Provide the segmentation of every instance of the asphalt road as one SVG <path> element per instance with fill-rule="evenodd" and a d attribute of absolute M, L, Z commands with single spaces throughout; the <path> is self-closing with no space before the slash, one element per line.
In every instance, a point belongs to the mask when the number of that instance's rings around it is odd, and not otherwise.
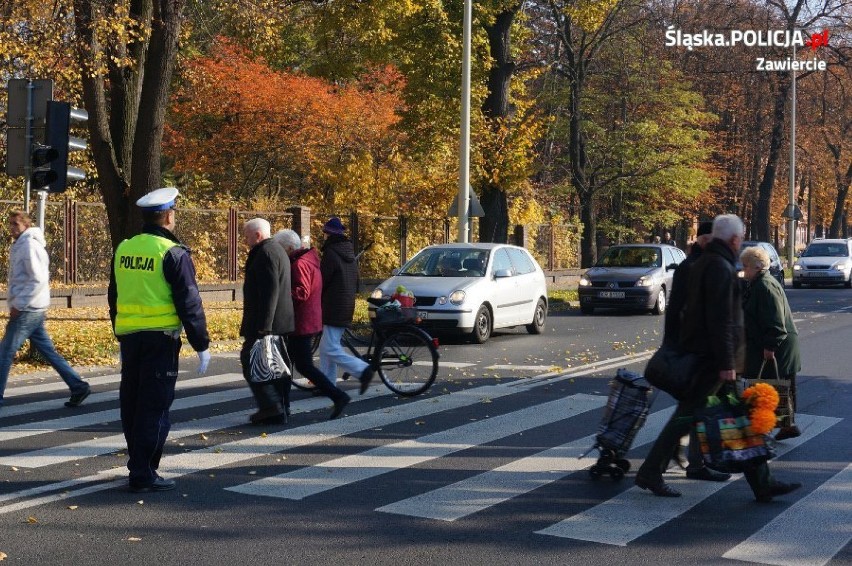
<path fill-rule="evenodd" d="M 632 470 L 622 481 L 590 478 L 587 470 L 598 454 L 577 458 L 592 446 L 612 377 L 619 366 L 639 371 L 661 338 L 662 317 L 605 312 L 587 318 L 572 311 L 550 317 L 545 335 L 532 337 L 522 330 L 499 332 L 482 347 L 442 336 L 441 374 L 428 394 L 412 399 L 395 398 L 380 382 L 350 404 L 341 420 L 325 421 L 331 404 L 302 392 L 293 393 L 293 415 L 288 425 L 256 428 L 245 425 L 253 404 L 241 379 L 236 355 L 217 356 L 205 378 L 193 375 L 195 360 L 186 360 L 172 417 L 173 427 L 160 472 L 178 480 L 175 492 L 134 495 L 126 490 L 124 445 L 118 420 L 117 379 L 114 367 L 89 378 L 96 392 L 76 411 L 61 406 L 68 393 L 58 378 L 14 379 L 7 391 L 7 404 L 0 412 L 0 549 L 9 563 L 70 564 L 84 561 L 108 564 L 339 564 L 357 562 L 380 564 L 719 564 L 737 561 L 764 564 L 852 564 L 852 478 L 849 407 L 852 402 L 852 317 L 852 291 L 843 289 L 787 290 L 801 336 L 804 367 L 800 378 L 799 439 L 779 443 L 772 469 L 779 479 L 803 481 L 803 489 L 767 505 L 755 504 L 741 475 L 722 485 L 688 481 L 673 470 L 670 481 L 685 493 L 679 500 L 656 498 L 634 487 Z M 635 471 L 673 406 L 663 393 L 655 397 L 648 420 L 627 456 Z"/>

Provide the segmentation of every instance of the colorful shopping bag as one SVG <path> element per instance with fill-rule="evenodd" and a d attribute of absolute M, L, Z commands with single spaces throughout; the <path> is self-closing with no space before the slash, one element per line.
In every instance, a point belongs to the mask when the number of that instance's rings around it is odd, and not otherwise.
<path fill-rule="evenodd" d="M 748 406 L 736 396 L 736 391 L 726 391 L 708 396 L 706 405 L 695 412 L 695 426 L 701 452 L 705 465 L 714 470 L 731 473 L 741 472 L 770 459 L 773 455 L 772 449 L 767 443 L 764 435 L 755 433 L 751 428 L 748 413 Z"/>

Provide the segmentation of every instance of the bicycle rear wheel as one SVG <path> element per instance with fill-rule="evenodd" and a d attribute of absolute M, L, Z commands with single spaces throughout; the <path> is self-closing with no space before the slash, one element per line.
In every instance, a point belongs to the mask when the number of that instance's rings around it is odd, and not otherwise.
<path fill-rule="evenodd" d="M 437 349 L 428 335 L 416 327 L 390 331 L 378 347 L 376 353 L 379 360 L 378 371 L 380 378 L 391 391 L 403 396 L 414 396 L 424 392 L 431 386 L 437 376 L 439 355 Z"/>

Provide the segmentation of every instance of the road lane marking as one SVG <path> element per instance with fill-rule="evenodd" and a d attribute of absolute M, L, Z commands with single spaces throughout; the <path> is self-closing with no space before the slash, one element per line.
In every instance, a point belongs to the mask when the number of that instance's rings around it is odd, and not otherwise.
<path fill-rule="evenodd" d="M 0 465 L 14 466 L 21 468 L 37 468 L 99 456 L 126 449 L 126 441 L 123 434 L 117 434 L 95 439 L 60 445 L 8 456 L 0 457 Z M 170 430 L 168 441 L 170 442 L 204 433 L 247 425 L 247 412 L 244 410 L 175 424 Z M 323 397 L 294 401 L 291 406 L 294 415 L 324 408 L 331 408 L 329 399 Z M 383 391 L 368 393 L 355 400 L 359 401 L 391 394 L 388 389 Z"/>
<path fill-rule="evenodd" d="M 589 436 L 534 454 L 453 484 L 375 509 L 381 512 L 441 520 L 451 522 L 483 510 L 561 479 L 575 472 L 591 467 L 596 461 L 595 457 L 580 458 L 596 441 L 596 435 Z M 652 414 L 634 440 L 633 448 L 654 441 L 674 410 L 674 406 Z"/>
<path fill-rule="evenodd" d="M 742 481 L 742 476 L 725 483 L 690 481 L 684 478 L 666 481 L 676 488 L 681 488 L 682 496 L 678 498 L 656 497 L 634 486 L 616 496 L 578 514 L 567 518 L 535 533 L 539 534 L 612 545 L 624 546 L 683 514 L 734 481 Z M 777 444 L 775 456 L 779 457 L 805 443 L 841 421 L 839 418 L 797 414 L 797 422 L 804 433 L 799 437 Z"/>
<path fill-rule="evenodd" d="M 331 440 L 335 438 L 393 424 L 414 418 L 465 407 L 481 402 L 485 398 L 492 399 L 517 393 L 503 385 L 490 385 L 379 409 L 331 421 L 327 421 L 284 430 L 264 436 L 256 436 L 178 454 L 164 456 L 161 462 L 160 475 L 173 478 L 197 472 L 226 466 L 262 456 Z M 113 487 L 112 476 L 127 474 L 125 469 L 109 468 L 88 476 L 11 493 L 0 496 L 0 502 L 7 501 L 99 481 L 110 480 L 101 484 L 104 490 Z M 35 500 L 27 500 L 8 505 L 0 506 L 0 515 L 51 501 L 63 500 L 77 495 L 76 491 L 68 490 Z M 93 493 L 87 487 L 85 493 Z"/>
<path fill-rule="evenodd" d="M 524 388 L 533 387 L 547 382 L 552 383 L 572 378 L 617 368 L 644 361 L 650 358 L 654 352 L 642 352 L 644 353 L 632 354 L 609 359 L 601 360 L 573 368 L 562 369 L 520 380 L 507 384 L 508 387 L 515 387 Z"/>
<path fill-rule="evenodd" d="M 606 397 L 579 394 L 489 418 L 417 438 L 379 447 L 357 454 L 335 459 L 320 465 L 316 465 L 226 488 L 230 491 L 252 495 L 298 500 L 320 493 L 445 456 L 521 432 L 572 417 L 585 412 L 603 407 L 606 402 Z"/>
<path fill-rule="evenodd" d="M 29 385 L 14 387 L 9 387 L 4 394 L 4 399 L 21 396 L 48 392 L 67 391 L 69 387 L 62 381 L 49 381 L 51 382 L 34 385 Z M 120 382 L 120 374 L 111 374 L 96 377 L 84 378 L 91 386 L 107 385 Z M 4 406 L 4 411 L 14 407 Z M 0 414 L 5 415 L 5 412 Z"/>
<path fill-rule="evenodd" d="M 181 454 L 164 456 L 161 465 L 161 474 L 176 477 L 228 465 L 271 453 L 280 452 L 412 418 L 471 405 L 486 398 L 493 399 L 564 381 L 583 374 L 588 368 L 597 371 L 610 368 L 601 366 L 604 360 L 576 368 L 569 372 L 555 372 L 491 386 L 484 386 L 401 405 L 395 408 L 363 413 L 340 419 L 273 433 L 264 438 L 250 438 Z M 112 468 L 88 476 L 60 482 L 50 483 L 0 496 L 0 503 L 47 493 L 45 497 L 29 499 L 0 507 L 0 514 L 12 512 L 99 491 L 111 489 L 117 485 L 122 485 L 122 481 L 104 481 L 105 477 L 123 474 L 123 470 Z M 622 360 L 629 359 L 636 361 L 650 357 L 651 352 L 640 356 L 630 355 L 612 359 L 611 369 L 622 366 Z M 77 489 L 72 488 L 98 481 L 96 486 Z M 227 455 L 216 451 L 235 450 L 238 454 Z M 170 473 L 165 471 L 167 466 L 173 466 Z M 427 411 L 419 410 L 425 406 Z"/>
<path fill-rule="evenodd" d="M 47 400 L 5 407 L 0 416 L 5 417 L 17 416 L 31 413 L 61 410 L 68 412 L 78 410 L 59 407 L 57 400 Z M 243 381 L 241 374 L 221 374 L 188 380 L 179 381 L 176 390 L 186 390 L 194 387 L 199 388 L 214 385 L 222 385 L 226 383 Z M 86 399 L 86 405 L 97 403 L 119 401 L 119 390 L 93 393 Z M 223 381 L 219 375 L 229 375 L 227 379 Z"/>
<path fill-rule="evenodd" d="M 499 370 L 522 371 L 549 371 L 558 366 L 554 365 L 521 365 L 506 364 L 502 365 L 494 365 L 484 368 L 487 370 Z"/>
<path fill-rule="evenodd" d="M 746 540 L 724 554 L 724 558 L 755 563 L 783 566 L 823 566 L 852 541 L 852 463 L 815 490 L 795 503 Z"/>
<path fill-rule="evenodd" d="M 120 419 L 120 409 L 115 409 L 79 414 L 62 418 L 23 424 L 6 426 L 0 429 L 0 442 L 59 431 L 95 425 Z M 247 387 L 175 399 L 171 411 L 233 401 L 252 396 Z M 242 380 L 242 374 L 231 373 L 218 375 L 205 379 L 205 385 L 212 386 L 231 383 L 238 379 Z M 179 381 L 176 387 L 177 391 L 198 387 L 197 379 L 183 381 Z"/>
<path fill-rule="evenodd" d="M 438 363 L 441 368 L 462 369 L 478 365 L 476 363 L 455 362 L 443 361 L 443 360 Z M 432 366 L 434 362 L 430 361 L 415 361 L 412 365 L 427 366 Z"/>

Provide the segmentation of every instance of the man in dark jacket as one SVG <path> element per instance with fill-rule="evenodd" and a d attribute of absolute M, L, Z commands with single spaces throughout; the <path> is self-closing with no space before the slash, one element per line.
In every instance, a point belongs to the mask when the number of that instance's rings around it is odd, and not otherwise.
<path fill-rule="evenodd" d="M 686 259 L 679 264 L 673 275 L 672 285 L 669 302 L 665 317 L 663 344 L 671 348 L 678 348 L 682 315 L 686 301 L 690 270 L 695 262 L 700 258 L 703 250 L 712 239 L 712 221 L 700 222 L 697 232 L 697 236 Z M 679 466 L 685 469 L 688 478 L 713 481 L 726 481 L 730 478 L 730 474 L 718 472 L 709 469 L 704 464 L 695 432 L 693 427 L 689 434 L 689 447 L 686 458 L 682 454 L 681 444 L 676 445 L 673 458 Z"/>
<path fill-rule="evenodd" d="M 196 271 L 189 251 L 173 234 L 176 225 L 174 205 L 179 192 L 174 188 L 160 188 L 137 200 L 145 223 L 141 233 L 120 243 L 114 254 L 108 291 L 109 308 L 112 325 L 119 342 L 121 359 L 120 410 L 122 426 L 128 449 L 129 489 L 134 492 L 168 491 L 175 488 L 175 480 L 160 477 L 157 471 L 170 426 L 169 411 L 175 395 L 182 326 L 190 344 L 199 356 L 198 374 L 204 374 L 210 361 L 208 334 L 205 315 L 196 280 Z"/>
<path fill-rule="evenodd" d="M 250 378 L 250 354 L 255 341 L 267 335 L 284 336 L 294 331 L 294 313 L 291 295 L 291 282 L 290 263 L 284 249 L 270 238 L 271 228 L 269 222 L 261 218 L 255 218 L 244 224 L 244 238 L 250 249 L 246 263 L 243 290 L 244 305 L 240 333 L 245 339 L 240 356 L 244 377 L 249 384 L 258 406 L 258 411 L 250 416 L 251 424 L 286 423 L 289 410 L 289 391 L 291 382 L 289 378 L 254 384 Z"/>
<path fill-rule="evenodd" d="M 344 329 L 350 325 L 353 319 L 357 289 L 358 271 L 352 243 L 345 235 L 345 228 L 339 218 L 333 217 L 323 226 L 323 231 L 327 236 L 324 246 L 320 269 L 323 281 L 322 300 L 323 335 L 319 344 L 320 371 L 331 380 L 336 380 L 338 365 L 351 375 L 359 377 L 361 395 L 365 392 L 373 376 L 373 368 L 362 359 L 349 355 L 343 350 L 340 341 Z"/>
<path fill-rule="evenodd" d="M 320 258 L 312 247 L 302 248 L 302 240 L 296 232 L 288 229 L 275 233 L 274 240 L 282 246 L 291 261 L 291 279 L 292 295 L 295 317 L 295 329 L 288 339 L 289 352 L 296 369 L 325 395 L 335 403 L 330 419 L 338 418 L 350 400 L 349 395 L 340 389 L 313 364 L 312 338 L 322 331 L 322 315 L 321 300 L 323 283 L 320 268 Z"/>
<path fill-rule="evenodd" d="M 703 250 L 712 239 L 712 222 L 706 221 L 699 224 L 696 240 L 692 245 L 690 253 L 678 266 L 674 272 L 668 305 L 665 316 L 663 343 L 673 346 L 677 346 L 679 342 L 681 321 L 686 300 L 690 269 L 702 254 Z"/>
<path fill-rule="evenodd" d="M 665 497 L 679 497 L 681 493 L 664 482 L 662 475 L 679 440 L 692 427 L 692 416 L 712 389 L 720 382 L 733 382 L 743 363 L 743 314 L 741 300 L 741 289 L 735 267 L 736 260 L 744 235 L 744 227 L 737 215 L 720 215 L 714 221 L 712 231 L 713 239 L 690 270 L 688 292 L 680 333 L 680 345 L 686 351 L 701 355 L 704 361 L 693 394 L 682 400 L 661 433 L 636 475 L 635 482 L 638 487 L 649 490 L 655 495 Z M 758 502 L 770 502 L 774 496 L 786 494 L 801 487 L 800 483 L 785 483 L 773 480 L 766 462 L 754 466 L 744 472 Z"/>

